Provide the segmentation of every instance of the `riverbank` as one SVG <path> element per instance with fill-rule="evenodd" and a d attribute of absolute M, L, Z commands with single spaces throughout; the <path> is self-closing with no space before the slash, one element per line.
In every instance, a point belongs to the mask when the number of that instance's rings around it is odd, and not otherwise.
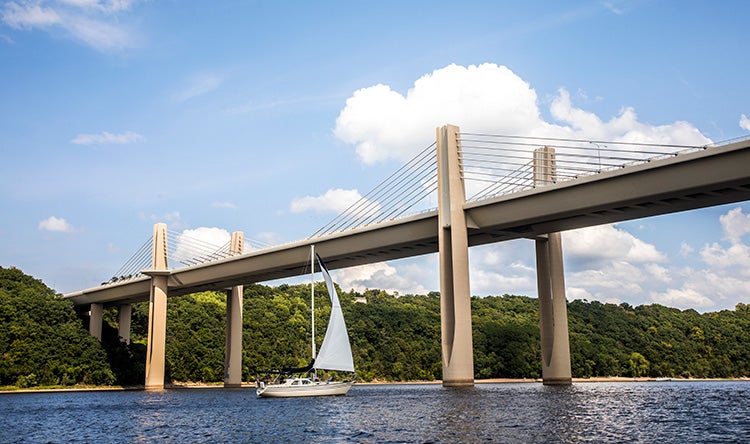
<path fill-rule="evenodd" d="M 0 387 L 0 394 L 27 393 L 40 393 L 89 392 L 144 390 L 144 386 L 130 386 L 126 387 L 116 386 L 76 386 L 72 387 L 51 387 L 18 389 L 11 387 Z M 590 378 L 573 378 L 572 383 L 609 383 L 616 382 L 621 383 L 644 382 L 685 382 L 708 381 L 750 381 L 750 377 L 720 379 L 716 378 L 693 378 L 687 379 L 683 378 L 623 377 L 592 377 Z M 171 390 L 194 389 L 211 389 L 224 388 L 222 383 L 176 382 L 165 385 L 165 389 Z M 388 381 L 375 380 L 367 382 L 357 382 L 357 385 L 367 386 L 382 385 L 419 385 L 423 384 L 432 385 L 442 385 L 442 380 Z M 517 379 L 511 378 L 492 378 L 488 379 L 476 379 L 474 384 L 542 383 L 542 379 L 522 378 Z M 255 383 L 243 383 L 240 389 L 248 389 L 255 388 Z"/>

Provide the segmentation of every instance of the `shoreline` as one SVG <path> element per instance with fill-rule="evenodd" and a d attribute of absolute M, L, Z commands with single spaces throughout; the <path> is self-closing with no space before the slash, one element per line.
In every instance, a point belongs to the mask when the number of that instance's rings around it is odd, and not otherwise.
<path fill-rule="evenodd" d="M 572 384 L 587 383 L 626 383 L 649 382 L 675 382 L 734 381 L 750 381 L 750 377 L 730 378 L 676 378 L 632 377 L 592 377 L 590 378 L 572 378 Z M 145 386 L 107 386 L 105 387 L 71 387 L 28 389 L 16 389 L 0 388 L 0 395 L 19 393 L 50 393 L 83 392 L 130 391 L 145 391 Z M 178 382 L 165 385 L 164 390 L 216 389 L 223 389 L 223 383 L 189 383 Z M 542 378 L 490 378 L 475 380 L 475 385 L 494 384 L 542 383 Z M 443 384 L 441 380 L 428 381 L 424 380 L 406 381 L 377 381 L 357 382 L 356 385 L 370 386 L 383 385 L 436 385 Z M 243 382 L 241 387 L 235 387 L 230 389 L 254 389 L 256 384 Z"/>

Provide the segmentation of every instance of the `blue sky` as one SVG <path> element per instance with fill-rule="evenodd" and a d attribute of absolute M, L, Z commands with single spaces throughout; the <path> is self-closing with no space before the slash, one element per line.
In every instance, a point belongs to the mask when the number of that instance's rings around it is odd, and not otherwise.
<path fill-rule="evenodd" d="M 750 134 L 746 20 L 750 7 L 746 2 L 649 1 L 483 2 L 293 2 L 289 1 L 191 2 L 116 0 L 0 1 L 0 206 L 0 265 L 18 267 L 63 293 L 93 286 L 111 277 L 150 235 L 154 222 L 166 222 L 171 229 L 222 243 L 230 231 L 244 230 L 246 237 L 272 244 L 303 239 L 334 217 L 343 202 L 369 191 L 415 153 L 432 143 L 435 127 L 452 122 L 465 131 L 484 129 L 500 134 L 532 135 L 548 127 L 581 137 L 625 138 L 636 134 L 660 140 L 720 141 Z M 567 297 L 637 304 L 656 303 L 705 311 L 733 308 L 737 302 L 750 302 L 750 204 L 745 203 L 564 233 Z M 536 294 L 532 241 L 520 240 L 471 250 L 472 294 Z M 437 257 L 429 256 L 335 272 L 333 276 L 344 289 L 382 288 L 403 293 L 438 290 Z M 491 92 L 470 96 L 470 90 Z"/>

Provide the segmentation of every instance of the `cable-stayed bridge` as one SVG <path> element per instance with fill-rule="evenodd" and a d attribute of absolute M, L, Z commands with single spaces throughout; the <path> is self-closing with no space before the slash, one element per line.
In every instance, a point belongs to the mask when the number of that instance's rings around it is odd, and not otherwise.
<path fill-rule="evenodd" d="M 467 333 L 468 279 L 468 247 L 519 238 L 536 240 L 544 368 L 553 368 L 544 382 L 569 381 L 569 353 L 565 376 L 565 357 L 548 350 L 567 347 L 567 318 L 558 318 L 566 312 L 559 231 L 750 200 L 750 138 L 702 146 L 508 136 L 459 132 L 458 128 L 450 125 L 438 129 L 437 140 L 386 180 L 307 239 L 279 246 L 252 245 L 247 249 L 241 236 L 233 240 L 235 245 L 211 246 L 194 239 L 180 239 L 180 233 L 156 233 L 108 283 L 64 295 L 78 305 L 107 306 L 150 300 L 153 306 L 155 286 L 162 287 L 165 296 L 187 294 L 198 291 L 230 289 L 244 284 L 300 275 L 307 265 L 311 244 L 325 258 L 330 270 L 431 253 L 440 252 L 444 366 L 444 379 L 459 385 L 472 381 L 470 312 Z M 170 269 L 166 266 L 168 257 L 182 266 Z M 168 253 L 168 244 L 184 247 Z M 551 305 L 541 307 L 548 298 Z"/>

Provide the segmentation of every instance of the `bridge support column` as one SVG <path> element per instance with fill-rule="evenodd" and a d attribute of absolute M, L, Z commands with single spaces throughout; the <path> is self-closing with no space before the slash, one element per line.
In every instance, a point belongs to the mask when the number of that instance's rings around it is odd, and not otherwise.
<path fill-rule="evenodd" d="M 226 318 L 225 369 L 224 388 L 230 388 L 241 387 L 242 381 L 242 336 L 243 332 L 242 328 L 243 318 L 243 286 L 239 285 L 231 288 L 227 293 Z M 243 232 L 233 232 L 230 244 L 230 253 L 233 255 L 242 253 L 244 244 L 244 236 Z"/>
<path fill-rule="evenodd" d="M 90 306 L 89 333 L 98 340 L 101 341 L 102 339 L 103 307 L 103 305 L 98 303 L 92 303 Z"/>
<path fill-rule="evenodd" d="M 130 335 L 132 311 L 132 304 L 123 304 L 119 306 L 118 319 L 118 334 L 120 341 L 126 344 L 130 344 Z"/>
<path fill-rule="evenodd" d="M 467 225 L 463 207 L 465 203 L 464 184 L 460 172 L 458 137 L 459 127 L 447 125 L 437 129 L 438 200 L 439 248 L 441 306 L 441 322 L 443 386 L 474 386 L 472 329 L 470 299 Z"/>
<path fill-rule="evenodd" d="M 561 235 L 556 231 L 536 240 L 536 257 L 542 362 L 542 377 L 544 385 L 564 385 L 571 384 L 572 376 L 570 357 L 568 326 Z M 554 149 L 544 147 L 534 151 L 534 179 L 537 186 L 553 183 L 555 179 L 555 168 Z"/>
<path fill-rule="evenodd" d="M 151 285 L 149 305 L 148 340 L 147 348 L 145 386 L 146 390 L 163 390 L 165 380 L 165 360 L 166 326 L 168 284 L 167 245 L 166 224 L 161 223 L 154 225 L 152 259 L 152 269 L 142 271 L 151 277 Z"/>

